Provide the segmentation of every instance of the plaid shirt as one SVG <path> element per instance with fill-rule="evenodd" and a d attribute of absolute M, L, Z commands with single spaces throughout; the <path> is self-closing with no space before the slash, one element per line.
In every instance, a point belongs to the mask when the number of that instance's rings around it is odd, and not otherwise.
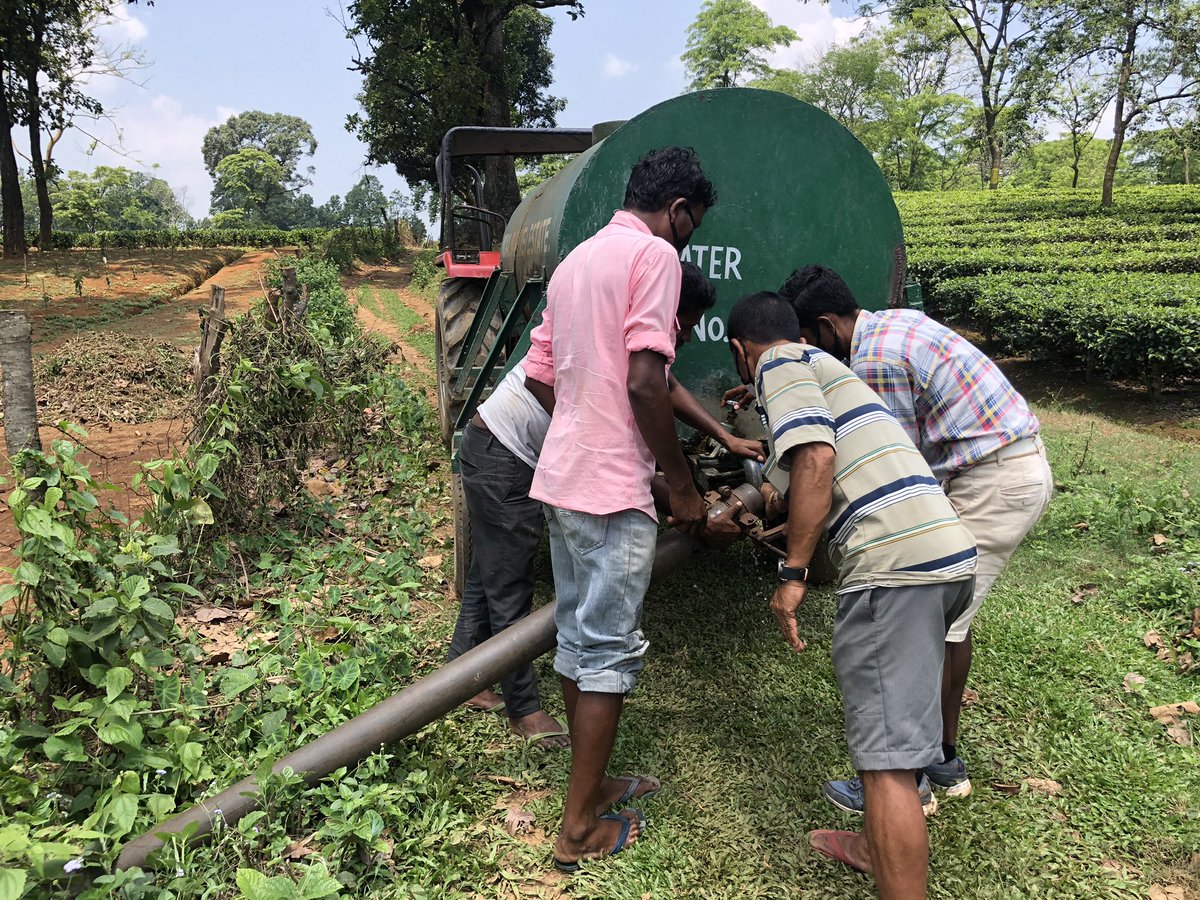
<path fill-rule="evenodd" d="M 851 369 L 883 399 L 928 463 L 936 479 L 943 482 L 1005 446 L 1037 434 L 1041 426 L 1023 398 L 994 363 L 965 338 L 915 310 L 893 309 L 858 314 L 851 347 Z"/>

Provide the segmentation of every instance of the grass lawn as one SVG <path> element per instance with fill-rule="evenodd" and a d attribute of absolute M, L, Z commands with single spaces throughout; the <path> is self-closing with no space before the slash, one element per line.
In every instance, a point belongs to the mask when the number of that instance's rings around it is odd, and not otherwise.
<path fill-rule="evenodd" d="M 959 745 L 970 766 L 975 792 L 969 800 L 948 800 L 931 820 L 932 897 L 1146 897 L 1152 885 L 1179 885 L 1190 897 L 1200 884 L 1200 772 L 1195 748 L 1173 744 L 1148 707 L 1200 697 L 1200 684 L 1145 648 L 1143 633 L 1179 634 L 1197 604 L 1195 568 L 1174 577 L 1200 556 L 1195 520 L 1200 496 L 1200 447 L 1163 440 L 1066 412 L 1040 409 L 1060 491 L 1035 533 L 1023 545 L 978 618 L 971 684 L 980 699 L 965 708 Z M 640 685 L 626 707 L 612 771 L 656 774 L 666 789 L 645 805 L 652 827 L 637 849 L 568 880 L 547 873 L 569 765 L 569 757 L 519 747 L 505 735 L 502 718 L 458 711 L 425 732 L 422 752 L 447 759 L 476 826 L 469 841 L 476 858 L 450 884 L 469 895 L 608 897 L 874 897 L 871 882 L 809 853 L 804 833 L 811 828 L 857 826 L 818 796 L 823 779 L 849 776 L 839 695 L 828 651 L 835 602 L 828 588 L 812 594 L 799 622 L 809 649 L 797 656 L 786 647 L 767 609 L 771 566 L 747 545 L 701 559 L 651 590 L 644 625 L 652 645 Z M 438 662 L 455 610 L 449 607 L 423 623 L 435 648 L 424 664 Z M 534 831 L 510 838 L 500 826 L 508 806 L 518 806 L 537 815 Z M 547 658 L 539 662 L 546 705 L 561 714 L 561 698 Z M 1127 693 L 1122 681 L 1129 672 L 1145 676 L 1141 690 Z M 1155 554 L 1153 534 L 1168 538 Z M 1033 788 L 1023 779 L 1057 782 Z M 543 560 L 543 591 L 550 574 Z"/>

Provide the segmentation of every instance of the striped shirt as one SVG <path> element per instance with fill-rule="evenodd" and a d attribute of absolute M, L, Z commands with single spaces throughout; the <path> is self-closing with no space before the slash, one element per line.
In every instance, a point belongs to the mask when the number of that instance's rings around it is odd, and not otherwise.
<path fill-rule="evenodd" d="M 964 580 L 975 571 L 976 542 L 961 523 L 928 466 L 879 397 L 837 359 L 814 347 L 792 343 L 774 346 L 759 358 L 756 392 L 769 424 L 770 455 L 764 474 L 784 494 L 790 485 L 786 453 L 799 446 L 819 441 L 835 449 L 832 505 L 827 523 L 831 556 L 839 571 L 838 592 L 867 588 Z"/>
<path fill-rule="evenodd" d="M 851 345 L 851 369 L 884 401 L 929 464 L 935 478 L 941 483 L 1005 446 L 1038 434 L 1041 425 L 1024 400 L 994 362 L 959 334 L 915 310 L 893 309 L 859 313 Z"/>

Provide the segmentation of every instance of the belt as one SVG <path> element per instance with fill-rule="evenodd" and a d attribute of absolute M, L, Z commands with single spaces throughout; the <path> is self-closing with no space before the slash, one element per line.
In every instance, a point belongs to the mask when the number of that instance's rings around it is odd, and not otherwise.
<path fill-rule="evenodd" d="M 491 433 L 486 424 L 479 413 L 476 413 L 470 421 L 469 424 L 486 435 L 490 435 Z"/>
<path fill-rule="evenodd" d="M 980 460 L 976 464 L 994 463 L 1000 465 L 1008 461 L 1029 456 L 1037 455 L 1043 452 L 1044 445 L 1039 435 L 1033 435 L 1002 447 L 986 457 Z"/>

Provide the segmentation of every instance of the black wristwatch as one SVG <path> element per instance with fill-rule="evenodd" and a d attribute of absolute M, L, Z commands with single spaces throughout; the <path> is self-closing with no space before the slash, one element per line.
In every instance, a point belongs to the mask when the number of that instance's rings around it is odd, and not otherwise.
<path fill-rule="evenodd" d="M 804 583 L 808 582 L 809 570 L 807 567 L 793 567 L 786 565 L 784 560 L 780 560 L 778 564 L 778 577 L 781 582 L 796 581 Z"/>

